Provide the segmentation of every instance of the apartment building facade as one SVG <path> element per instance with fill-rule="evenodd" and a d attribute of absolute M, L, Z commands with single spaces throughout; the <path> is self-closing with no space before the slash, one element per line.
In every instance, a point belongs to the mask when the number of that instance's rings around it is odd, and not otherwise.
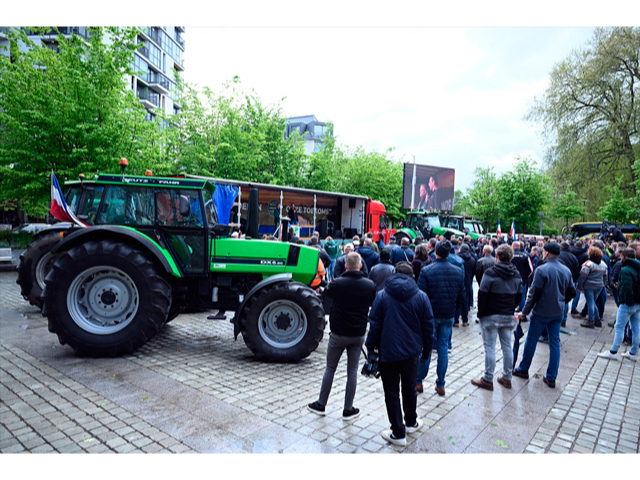
<path fill-rule="evenodd" d="M 291 117 L 286 120 L 287 127 L 285 134 L 286 137 L 290 136 L 293 132 L 297 130 L 300 136 L 304 139 L 305 145 L 305 153 L 308 154 L 319 151 L 324 146 L 324 135 L 327 134 L 333 136 L 333 130 L 324 122 L 319 121 L 314 115 L 306 115 L 304 116 Z"/>
<path fill-rule="evenodd" d="M 131 76 L 130 81 L 131 88 L 147 111 L 146 119 L 153 120 L 161 108 L 168 115 L 177 113 L 181 107 L 177 98 L 177 83 L 184 70 L 184 57 L 185 43 L 182 37 L 186 27 L 176 26 L 138 26 L 139 32 L 137 36 L 137 42 L 144 45 L 135 52 L 132 65 L 137 74 Z M 55 27 L 57 31 L 52 27 L 43 34 L 37 34 L 27 31 L 29 38 L 37 45 L 44 46 L 56 50 L 58 32 L 68 37 L 74 34 L 86 38 L 90 33 L 87 27 L 77 26 L 63 26 Z M 7 34 L 10 27 L 0 27 L 0 47 L 9 45 Z M 8 51 L 0 48 L 0 54 L 8 55 Z"/>

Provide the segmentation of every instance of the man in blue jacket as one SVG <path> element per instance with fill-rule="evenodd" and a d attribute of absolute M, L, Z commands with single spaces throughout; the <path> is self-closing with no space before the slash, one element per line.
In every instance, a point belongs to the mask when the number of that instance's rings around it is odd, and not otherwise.
<path fill-rule="evenodd" d="M 560 328 L 565 304 L 577 295 L 570 270 L 559 261 L 560 247 L 557 243 L 549 242 L 544 247 L 544 263 L 535 270 L 532 284 L 525 304 L 518 317 L 521 322 L 531 312 L 531 321 L 524 348 L 523 358 L 518 367 L 513 371 L 513 375 L 522 378 L 529 379 L 528 371 L 535 353 L 537 341 L 546 326 L 549 337 L 549 362 L 546 374 L 543 378 L 544 383 L 554 389 L 560 360 Z"/>
<path fill-rule="evenodd" d="M 369 352 L 379 349 L 380 370 L 388 416 L 392 428 L 382 432 L 382 437 L 390 443 L 402 446 L 406 445 L 406 433 L 413 433 L 423 426 L 423 421 L 417 417 L 416 406 L 416 392 L 414 386 L 417 373 L 420 354 L 427 358 L 426 352 L 431 352 L 433 337 L 433 316 L 431 304 L 426 294 L 419 290 L 414 279 L 413 268 L 409 262 L 400 262 L 396 267 L 396 273 L 387 280 L 383 290 L 379 292 L 369 314 L 369 333 L 365 343 Z M 402 409 L 400 399 L 400 384 L 402 388 Z"/>
<path fill-rule="evenodd" d="M 456 310 L 462 306 L 465 300 L 464 277 L 464 270 L 448 262 L 447 258 L 451 251 L 451 243 L 445 240 L 437 243 L 435 250 L 436 259 L 434 263 L 422 268 L 418 282 L 419 289 L 426 293 L 431 303 L 433 310 L 437 355 L 437 377 L 435 391 L 441 396 L 445 396 L 445 376 L 448 366 L 448 345 L 452 330 Z M 427 355 L 427 359 L 422 359 L 419 368 L 415 388 L 418 393 L 423 393 L 422 383 L 428 372 L 431 358 L 431 349 L 422 353 Z"/>

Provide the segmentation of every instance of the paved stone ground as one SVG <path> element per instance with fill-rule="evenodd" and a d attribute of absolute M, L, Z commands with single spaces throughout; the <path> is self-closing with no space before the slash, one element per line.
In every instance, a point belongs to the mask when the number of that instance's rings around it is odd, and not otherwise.
<path fill-rule="evenodd" d="M 548 347 L 540 343 L 530 371 L 531 380 L 513 379 L 513 390 L 505 390 L 496 383 L 494 392 L 476 389 L 469 381 L 480 376 L 485 363 L 479 324 L 454 330 L 453 350 L 450 356 L 445 398 L 434 393 L 435 357 L 425 384 L 425 393 L 418 397 L 418 414 L 426 421 L 422 431 L 409 435 L 407 448 L 388 446 L 379 433 L 388 427 L 381 381 L 360 376 L 355 405 L 362 410 L 361 417 L 349 425 L 340 419 L 346 380 L 345 361 L 337 371 L 326 417 L 319 417 L 306 410 L 306 404 L 317 398 L 324 365 L 328 335 L 310 357 L 294 365 L 267 364 L 256 361 L 241 339 L 235 342 L 230 322 L 206 320 L 207 314 L 180 315 L 157 336 L 132 355 L 114 359 L 77 359 L 69 347 L 60 345 L 46 327 L 46 320 L 20 296 L 15 272 L 0 273 L 0 452 L 74 452 L 361 453 L 539 453 L 543 452 L 640 453 L 640 369 L 632 361 L 606 361 L 595 355 L 610 346 L 613 338 L 612 328 L 581 330 L 578 321 L 570 318 L 566 334 L 562 334 L 562 356 L 557 388 L 551 390 L 541 382 L 548 359 Z M 616 309 L 611 301 L 607 306 L 604 323 L 612 320 Z"/>

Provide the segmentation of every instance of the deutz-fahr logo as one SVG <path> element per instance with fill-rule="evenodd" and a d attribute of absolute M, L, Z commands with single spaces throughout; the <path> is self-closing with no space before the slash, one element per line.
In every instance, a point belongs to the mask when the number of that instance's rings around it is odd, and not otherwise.
<path fill-rule="evenodd" d="M 262 265 L 285 265 L 285 261 L 283 260 L 261 260 L 260 263 Z"/>

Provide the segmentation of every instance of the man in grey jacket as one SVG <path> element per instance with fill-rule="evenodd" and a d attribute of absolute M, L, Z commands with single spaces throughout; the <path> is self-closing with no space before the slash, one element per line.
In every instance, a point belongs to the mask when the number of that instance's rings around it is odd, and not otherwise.
<path fill-rule="evenodd" d="M 538 339 L 546 326 L 549 336 L 549 362 L 546 374 L 542 380 L 551 388 L 555 388 L 560 358 L 560 328 L 565 304 L 575 296 L 576 292 L 570 270 L 557 259 L 560 253 L 560 246 L 556 243 L 549 242 L 544 247 L 544 263 L 535 270 L 532 284 L 525 304 L 518 317 L 521 321 L 531 313 L 531 321 L 524 348 L 523 358 L 519 366 L 513 371 L 513 375 L 525 379 L 529 378 L 529 369 L 535 352 Z"/>

